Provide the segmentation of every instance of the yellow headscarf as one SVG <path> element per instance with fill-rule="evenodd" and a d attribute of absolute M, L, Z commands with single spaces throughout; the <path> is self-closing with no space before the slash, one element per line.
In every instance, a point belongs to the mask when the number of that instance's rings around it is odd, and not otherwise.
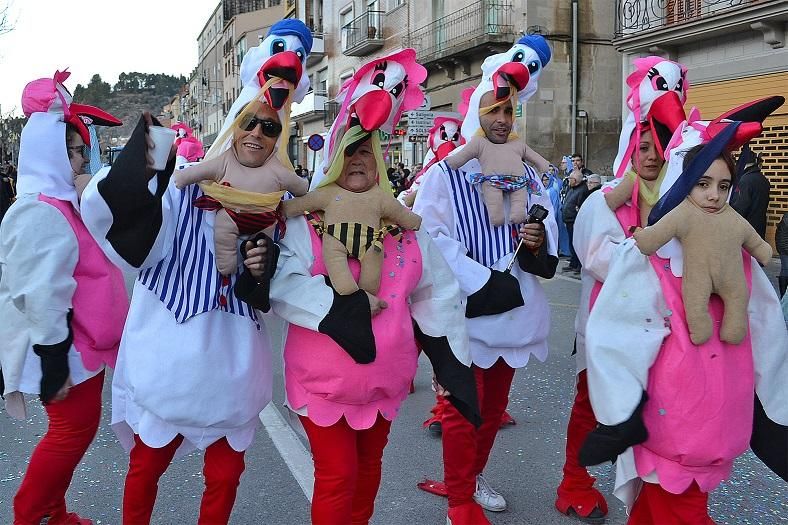
<path fill-rule="evenodd" d="M 378 131 L 366 132 L 358 124 L 347 130 L 343 135 L 338 145 L 335 149 L 327 172 L 324 178 L 317 187 L 321 187 L 336 182 L 343 170 L 345 159 L 345 149 L 349 146 L 361 140 L 367 135 L 371 135 L 370 139 L 378 173 L 378 185 L 382 187 L 387 192 L 391 193 L 391 185 L 385 170 L 385 166 L 380 141 L 380 137 Z"/>

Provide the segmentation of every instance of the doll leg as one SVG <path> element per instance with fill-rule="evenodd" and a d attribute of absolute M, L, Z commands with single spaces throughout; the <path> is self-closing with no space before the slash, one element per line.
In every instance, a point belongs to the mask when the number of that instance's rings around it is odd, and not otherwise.
<path fill-rule="evenodd" d="M 359 289 L 348 266 L 348 253 L 346 247 L 336 238 L 328 234 L 324 234 L 322 247 L 323 251 L 323 258 L 332 285 L 338 294 L 343 295 L 347 295 L 351 294 Z"/>
<path fill-rule="evenodd" d="M 482 183 L 482 193 L 485 205 L 489 215 L 491 223 L 495 226 L 499 226 L 504 223 L 503 202 L 503 191 L 486 182 Z"/>
<path fill-rule="evenodd" d="M 214 231 L 214 238 L 216 262 L 219 272 L 225 276 L 233 274 L 237 270 L 238 236 L 239 234 L 237 226 L 225 210 L 217 210 Z"/>
<path fill-rule="evenodd" d="M 383 251 L 378 251 L 373 247 L 368 250 L 360 261 L 361 265 L 359 283 L 359 287 L 373 295 L 377 293 L 379 289 L 381 276 L 381 271 L 383 259 Z"/>
<path fill-rule="evenodd" d="M 749 294 L 745 283 L 741 276 L 738 279 L 727 281 L 724 288 L 718 291 L 719 294 L 724 304 L 724 313 L 720 333 L 721 340 L 732 344 L 739 344 L 745 337 L 747 333 L 748 321 L 747 308 L 748 310 Z"/>
<path fill-rule="evenodd" d="M 525 223 L 527 219 L 527 190 L 524 188 L 517 190 L 510 193 L 510 223 L 515 225 Z"/>
<path fill-rule="evenodd" d="M 685 305 L 685 312 L 691 340 L 696 346 L 705 343 L 712 336 L 712 319 L 708 312 L 708 306 L 712 285 L 710 276 L 706 273 L 692 275 L 685 264 L 685 274 L 682 285 L 682 293 Z"/>

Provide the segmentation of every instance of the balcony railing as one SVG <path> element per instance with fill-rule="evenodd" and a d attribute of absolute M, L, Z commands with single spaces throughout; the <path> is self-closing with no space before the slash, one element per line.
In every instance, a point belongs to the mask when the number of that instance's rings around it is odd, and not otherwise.
<path fill-rule="evenodd" d="M 309 91 L 300 103 L 292 103 L 291 116 L 294 121 L 306 121 L 319 119 L 323 114 L 327 99 L 325 94 L 315 91 Z"/>
<path fill-rule="evenodd" d="M 709 18 L 728 11 L 745 7 L 755 4 L 766 4 L 774 0 L 617 0 L 616 11 L 616 25 L 615 32 L 618 39 L 636 34 Z"/>
<path fill-rule="evenodd" d="M 323 120 L 325 128 L 330 128 L 337 116 L 340 108 L 340 104 L 335 101 L 327 101 L 324 106 Z"/>
<path fill-rule="evenodd" d="M 383 46 L 383 18 L 385 13 L 382 11 L 369 10 L 342 27 L 342 50 L 344 54 L 351 56 L 363 56 Z"/>

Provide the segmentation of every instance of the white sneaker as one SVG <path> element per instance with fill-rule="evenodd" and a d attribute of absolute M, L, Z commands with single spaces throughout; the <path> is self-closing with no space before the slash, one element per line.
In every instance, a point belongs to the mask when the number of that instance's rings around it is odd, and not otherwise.
<path fill-rule="evenodd" d="M 503 496 L 493 489 L 486 480 L 482 474 L 479 474 L 476 479 L 476 490 L 473 497 L 474 499 L 480 506 L 486 510 L 494 512 L 501 512 L 507 509 L 507 503 Z"/>

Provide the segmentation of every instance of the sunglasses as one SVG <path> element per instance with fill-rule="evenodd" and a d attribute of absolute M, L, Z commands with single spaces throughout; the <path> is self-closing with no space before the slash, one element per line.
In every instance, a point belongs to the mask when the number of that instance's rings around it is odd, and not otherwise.
<path fill-rule="evenodd" d="M 282 130 L 282 125 L 275 121 L 268 119 L 259 119 L 255 117 L 250 117 L 252 118 L 242 120 L 240 127 L 245 131 L 249 132 L 253 131 L 258 124 L 261 126 L 261 130 L 264 136 L 271 138 L 274 138 L 279 136 Z"/>
<path fill-rule="evenodd" d="M 86 159 L 90 157 L 90 147 L 86 145 L 81 145 L 79 146 L 67 146 L 67 150 L 74 155 L 78 154 L 82 156 L 82 157 Z"/>

